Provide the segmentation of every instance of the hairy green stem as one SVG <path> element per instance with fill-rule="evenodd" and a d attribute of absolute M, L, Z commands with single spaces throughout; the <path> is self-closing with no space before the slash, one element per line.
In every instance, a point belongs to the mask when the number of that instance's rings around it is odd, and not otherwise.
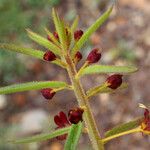
<path fill-rule="evenodd" d="M 100 140 L 99 139 L 101 138 L 98 131 L 94 118 L 92 114 L 90 106 L 88 100 L 87 100 L 85 92 L 81 84 L 79 79 L 75 78 L 75 77 L 77 73 L 76 68 L 69 54 L 68 53 L 65 57 L 67 64 L 68 65 L 67 68 L 68 73 L 73 86 L 75 95 L 78 101 L 80 107 L 84 107 L 85 108 L 84 111 L 83 120 L 84 120 L 86 125 L 88 129 L 88 134 L 91 141 L 92 145 L 94 149 L 95 150 L 104 150 L 103 142 Z"/>

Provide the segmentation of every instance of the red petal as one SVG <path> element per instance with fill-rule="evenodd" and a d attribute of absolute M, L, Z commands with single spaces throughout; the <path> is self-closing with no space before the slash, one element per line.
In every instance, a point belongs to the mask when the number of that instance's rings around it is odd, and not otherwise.
<path fill-rule="evenodd" d="M 56 124 L 56 126 L 57 124 L 59 128 L 60 126 L 60 128 L 65 126 L 64 125 L 62 122 L 62 121 L 58 115 L 57 115 L 55 116 L 54 117 L 54 121 Z"/>
<path fill-rule="evenodd" d="M 149 110 L 147 109 L 145 109 L 144 115 L 145 119 L 148 119 L 149 117 Z"/>
<path fill-rule="evenodd" d="M 65 125 L 69 125 L 70 124 L 65 113 L 61 111 L 59 114 L 59 116 L 61 120 L 61 122 Z"/>
<path fill-rule="evenodd" d="M 65 134 L 63 135 L 55 137 L 58 139 L 56 140 L 62 140 L 60 141 L 65 140 L 66 140 L 67 136 L 67 134 Z"/>

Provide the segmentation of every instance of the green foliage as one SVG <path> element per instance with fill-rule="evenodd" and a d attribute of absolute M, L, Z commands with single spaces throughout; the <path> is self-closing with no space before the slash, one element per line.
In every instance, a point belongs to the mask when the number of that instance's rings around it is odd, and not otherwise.
<path fill-rule="evenodd" d="M 63 88 L 67 87 L 67 84 L 65 82 L 53 81 L 39 81 L 41 82 L 34 81 L 36 82 L 31 82 L 19 84 L 9 85 L 11 86 L 1 87 L 0 90 L 0 94 L 8 94 L 18 92 L 20 92 L 32 90 L 36 90 L 46 88 L 56 88 L 65 87 Z"/>
<path fill-rule="evenodd" d="M 79 19 L 78 15 L 74 20 L 71 26 L 71 32 L 73 33 L 76 29 L 78 25 Z"/>
<path fill-rule="evenodd" d="M 57 56 L 55 61 L 52 61 L 52 63 L 57 64 L 67 70 L 69 77 L 71 81 L 71 87 L 64 82 L 58 81 L 49 81 L 31 82 L 19 84 L 12 85 L 0 88 L 0 94 L 8 94 L 17 92 L 21 92 L 31 90 L 37 90 L 45 88 L 52 88 L 56 91 L 62 89 L 73 89 L 79 104 L 79 107 L 83 108 L 84 112 L 84 120 L 87 126 L 88 132 L 87 132 L 89 136 L 94 149 L 99 149 L 104 150 L 104 142 L 108 141 L 108 139 L 102 139 L 99 135 L 94 119 L 92 115 L 88 101 L 88 98 L 97 94 L 100 92 L 102 93 L 107 92 L 113 92 L 114 90 L 108 88 L 108 85 L 104 84 L 90 89 L 86 94 L 79 79 L 81 76 L 89 74 L 108 74 L 110 73 L 127 74 L 137 71 L 137 68 L 133 66 L 118 66 L 96 65 L 91 65 L 86 61 L 78 72 L 76 68 L 75 55 L 77 51 L 79 51 L 84 44 L 89 38 L 91 34 L 99 28 L 105 20 L 109 17 L 113 7 L 112 5 L 101 17 L 99 17 L 95 23 L 91 25 L 88 29 L 77 42 L 74 39 L 74 31 L 78 24 L 78 18 L 75 19 L 70 29 L 68 25 L 66 25 L 62 19 L 60 19 L 57 13 L 53 8 L 52 14 L 55 27 L 59 37 L 55 37 L 50 31 L 46 29 L 46 33 L 49 35 L 51 40 L 48 40 L 40 35 L 31 31 L 32 30 L 27 30 L 29 37 L 34 41 L 59 56 L 59 59 Z M 65 146 L 65 150 L 75 150 L 77 146 L 82 130 L 82 124 L 81 122 L 77 124 L 72 124 L 70 127 L 59 129 L 51 133 L 42 134 L 22 139 L 9 141 L 17 144 L 22 143 L 26 143 L 37 142 L 49 139 L 68 133 L 67 140 Z M 9 50 L 32 56 L 43 60 L 44 52 L 11 44 L 7 44 L 3 43 L 5 44 L 0 44 L 0 48 Z M 135 128 L 140 125 L 140 119 L 124 124 L 114 128 L 111 130 L 106 132 L 105 137 L 107 137 L 121 133 Z M 34 0 L 36 1 L 28 0 L 26 1 L 32 6 L 36 6 L 41 8 L 40 1 Z M 55 121 L 56 122 L 58 121 L 57 125 L 61 124 L 61 121 L 67 122 L 65 117 L 61 118 L 63 116 L 56 116 Z M 124 83 L 117 89 L 124 89 L 128 84 Z M 46 56 L 51 57 L 51 53 L 49 54 L 46 53 Z M 64 122 L 63 126 L 66 124 Z M 109 140 L 113 138 L 112 136 Z M 47 61 L 51 61 L 48 59 Z"/>
<path fill-rule="evenodd" d="M 52 4 L 50 1 L 51 0 L 24 0 L 0 0 L 0 22 L 0 36 L 1 40 L 10 40 L 8 41 L 16 40 L 16 36 L 17 38 L 17 42 L 21 37 L 21 40 L 25 40 L 25 36 L 26 36 L 24 31 L 26 27 L 33 26 L 36 30 L 40 30 L 42 26 L 47 24 L 48 20 L 46 15 L 43 15 L 41 19 L 39 16 L 39 12 L 41 13 L 45 13 Z M 35 19 L 36 21 L 36 25 L 34 25 L 35 23 Z"/>
<path fill-rule="evenodd" d="M 58 4 L 59 4 L 59 0 L 9 0 L 0 0 L 0 42 L 7 41 L 11 41 L 11 42 L 15 41 L 15 43 L 20 43 L 20 41 L 26 41 L 27 37 L 25 32 L 25 28 L 30 27 L 34 27 L 38 32 L 44 26 L 48 23 L 48 19 L 50 8 L 50 6 L 53 6 L 53 3 Z M 13 53 L 3 52 L 0 49 L 0 76 L 1 84 L 3 80 L 6 84 L 8 82 L 12 82 L 12 76 L 14 81 L 15 80 L 17 76 L 22 76 L 24 75 L 26 71 L 25 67 L 18 57 L 14 54 Z M 44 14 L 41 18 L 39 14 L 40 11 L 40 14 Z M 8 64 L 4 66 L 3 64 Z M 9 59 L 9 64 L 8 62 Z"/>
<path fill-rule="evenodd" d="M 77 145 L 82 131 L 82 123 L 80 122 L 77 124 L 72 124 L 72 125 L 69 131 L 65 145 L 64 150 L 76 150 Z"/>
<path fill-rule="evenodd" d="M 60 4 L 61 0 L 49 0 L 50 5 L 52 6 L 56 6 Z"/>
<path fill-rule="evenodd" d="M 99 74 L 114 73 L 127 74 L 132 73 L 138 70 L 137 69 L 137 68 L 133 66 L 115 66 L 99 65 L 91 65 L 93 66 L 89 66 L 85 68 L 81 71 L 79 76 L 81 76 L 89 74 Z"/>
<path fill-rule="evenodd" d="M 0 129 L 0 150 L 17 150 L 22 148 L 18 145 L 15 145 L 11 143 L 8 143 L 7 141 L 9 136 L 10 137 L 12 138 L 14 134 L 15 134 L 17 130 L 17 126 L 13 125 L 14 126 L 9 126 L 5 124 L 2 124 L 1 122 Z M 25 146 L 24 148 L 21 150 L 25 150 Z"/>
<path fill-rule="evenodd" d="M 55 131 L 48 133 L 41 134 L 34 136 L 20 139 L 16 140 L 9 140 L 9 142 L 16 144 L 22 144 L 27 143 L 38 142 L 54 138 L 61 135 L 68 133 L 69 129 L 70 129 L 70 127 L 66 127 L 66 128 L 59 129 Z"/>
<path fill-rule="evenodd" d="M 121 125 L 119 125 L 110 130 L 105 133 L 105 137 L 108 137 L 113 135 L 118 134 L 122 132 L 124 132 L 135 128 L 139 126 L 142 120 L 142 118 L 138 118 L 138 119 L 131 121 L 127 123 L 125 123 Z"/>
<path fill-rule="evenodd" d="M 18 77 L 19 76 L 24 76 L 26 73 L 26 69 L 24 64 L 18 59 L 17 55 L 14 55 L 16 54 L 10 52 L 10 53 L 3 51 L 0 50 L 0 74 L 1 86 L 4 81 L 5 84 L 9 82 L 9 83 L 13 81 L 11 80 L 16 80 Z M 13 76 L 13 79 L 12 78 Z"/>

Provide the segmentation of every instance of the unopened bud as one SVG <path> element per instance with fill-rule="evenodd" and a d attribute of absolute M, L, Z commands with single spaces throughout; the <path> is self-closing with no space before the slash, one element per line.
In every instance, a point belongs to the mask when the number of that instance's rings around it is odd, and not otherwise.
<path fill-rule="evenodd" d="M 46 89 L 42 89 L 41 92 L 44 98 L 47 99 L 52 99 L 56 92 L 52 91 L 54 90 L 50 88 L 44 88 Z"/>
<path fill-rule="evenodd" d="M 50 36 L 51 35 L 47 35 L 47 40 L 51 42 L 52 42 L 52 40 Z"/>
<path fill-rule="evenodd" d="M 106 81 L 109 85 L 107 86 L 112 89 L 117 89 L 122 83 L 122 75 L 118 74 L 114 74 L 114 75 L 109 76 Z"/>
<path fill-rule="evenodd" d="M 87 58 L 88 63 L 95 63 L 99 61 L 101 57 L 101 54 L 99 49 L 97 48 L 96 48 L 92 50 L 89 54 Z"/>
<path fill-rule="evenodd" d="M 83 34 L 83 31 L 82 30 L 78 30 L 74 32 L 74 38 L 75 40 L 79 40 Z"/>
<path fill-rule="evenodd" d="M 82 54 L 78 51 L 75 55 L 75 59 L 74 57 L 75 61 L 75 62 L 79 62 L 82 58 Z"/>
<path fill-rule="evenodd" d="M 44 60 L 48 61 L 52 61 L 56 60 L 56 55 L 52 52 L 48 50 L 49 51 L 46 51 L 43 57 Z"/>
<path fill-rule="evenodd" d="M 78 122 L 83 120 L 82 117 L 84 110 L 82 108 L 76 107 L 78 108 L 73 108 L 69 110 L 68 114 L 68 118 L 70 122 L 70 123 L 75 124 L 79 123 Z"/>
<path fill-rule="evenodd" d="M 58 40 L 59 38 L 58 33 L 55 31 L 53 34 L 56 39 Z"/>

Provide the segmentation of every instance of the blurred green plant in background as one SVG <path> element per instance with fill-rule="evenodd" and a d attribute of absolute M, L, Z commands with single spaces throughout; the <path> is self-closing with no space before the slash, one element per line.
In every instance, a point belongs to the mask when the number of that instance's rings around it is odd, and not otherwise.
<path fill-rule="evenodd" d="M 24 64 L 18 59 L 17 55 L 16 55 L 13 53 L 8 54 L 8 53 L 4 51 L 0 51 L 0 80 L 2 85 L 2 82 L 6 82 L 4 83 L 11 82 L 13 80 L 14 80 L 18 77 L 26 73 L 26 70 Z M 12 62 L 10 63 L 8 63 L 8 62 L 9 59 L 9 62 Z M 8 65 L 4 65 L 4 63 L 6 64 Z"/>
<path fill-rule="evenodd" d="M 60 0 L 0 0 L 0 41 L 3 42 L 13 42 L 22 43 L 29 42 L 25 31 L 25 28 L 32 27 L 30 28 L 34 27 L 35 30 L 40 31 L 44 31 L 43 29 L 48 23 L 49 18 L 51 10 L 51 6 L 52 7 L 60 4 Z M 14 81 L 20 76 L 24 76 L 27 71 L 25 66 L 23 62 L 15 53 L 6 51 L 0 51 L 0 78 L 1 86 L 4 82 L 6 84 L 10 82 Z M 13 135 L 14 135 L 14 133 L 18 131 L 15 126 L 7 127 L 9 126 L 4 125 L 4 127 L 1 123 L 0 128 L 0 150 L 12 150 L 23 149 L 21 150 L 29 149 L 29 145 L 27 145 L 23 147 L 18 145 L 10 144 L 6 143 L 7 137 Z"/>
<path fill-rule="evenodd" d="M 27 42 L 28 42 L 27 36 L 26 35 L 25 28 L 32 27 L 37 31 L 44 31 L 43 29 L 48 23 L 51 7 L 58 5 L 60 2 L 60 0 L 18 0 L 0 0 L 0 36 L 1 42 L 12 42 L 14 41 L 20 43 L 22 40 L 22 43 Z M 14 53 L 12 53 L 4 51 L 0 51 L 0 77 L 1 83 L 3 82 L 8 83 L 6 82 L 11 82 L 13 76 L 13 80 L 15 80 L 17 76 L 22 76 L 26 72 L 24 64 L 19 59 Z M 3 65 L 3 64 L 7 64 L 8 65 Z M 8 59 L 10 63 L 8 63 Z"/>
<path fill-rule="evenodd" d="M 5 125 L 5 127 L 1 125 L 0 128 L 0 150 L 15 150 L 19 149 L 19 146 L 18 145 L 14 145 L 7 142 L 7 143 L 6 145 L 6 140 L 8 136 L 12 136 L 12 135 L 15 131 L 16 130 L 14 126 L 12 126 L 10 127 Z"/>
<path fill-rule="evenodd" d="M 111 61 L 114 60 L 119 59 L 119 58 L 123 61 L 125 61 L 129 63 L 134 64 L 137 59 L 136 56 L 134 49 L 133 51 L 133 47 L 132 45 L 128 45 L 127 42 L 128 41 L 123 40 L 119 40 L 116 46 L 117 47 L 112 48 L 107 52 L 107 56 Z"/>
<path fill-rule="evenodd" d="M 37 30 L 38 30 L 42 29 L 40 28 L 47 24 L 48 20 L 47 14 L 49 14 L 50 10 L 51 7 L 59 4 L 60 0 L 19 0 L 21 1 L 15 0 L 1 0 L 0 3 L 0 23 L 1 21 L 0 28 L 0 38 L 6 41 L 6 39 L 13 41 L 16 36 L 18 37 L 15 39 L 22 38 L 21 40 L 24 40 L 24 36 L 25 34 L 24 29 L 30 26 L 35 26 L 33 27 Z M 38 21 L 40 23 L 37 25 Z"/>

